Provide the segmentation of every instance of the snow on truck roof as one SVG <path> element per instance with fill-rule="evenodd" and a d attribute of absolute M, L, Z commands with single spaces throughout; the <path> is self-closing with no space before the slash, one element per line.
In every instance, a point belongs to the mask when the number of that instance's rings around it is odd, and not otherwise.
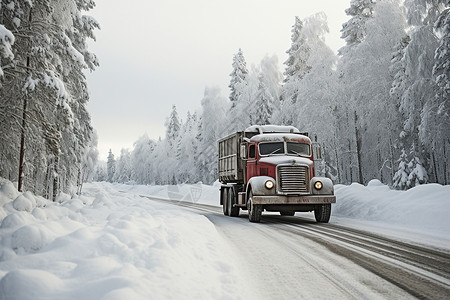
<path fill-rule="evenodd" d="M 254 132 L 262 134 L 263 133 L 295 133 L 299 134 L 300 132 L 296 127 L 292 126 L 288 126 L 270 125 L 253 125 L 244 130 L 246 131 L 244 132 Z"/>
<path fill-rule="evenodd" d="M 250 141 L 255 142 L 284 142 L 282 141 L 291 142 L 296 142 L 311 143 L 311 140 L 307 136 L 299 134 L 291 133 L 263 133 L 265 134 L 260 134 L 253 136 L 250 140 Z"/>

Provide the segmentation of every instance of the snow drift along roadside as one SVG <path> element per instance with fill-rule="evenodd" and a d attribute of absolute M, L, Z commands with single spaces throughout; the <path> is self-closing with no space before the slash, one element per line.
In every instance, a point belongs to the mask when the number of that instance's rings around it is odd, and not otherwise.
<path fill-rule="evenodd" d="M 366 186 L 356 183 L 349 185 L 335 185 L 335 194 L 338 202 L 332 205 L 332 214 L 331 223 L 363 230 L 396 238 L 409 242 L 420 243 L 438 247 L 450 249 L 450 211 L 450 185 L 428 184 L 418 186 L 407 191 L 392 190 L 378 180 L 372 180 Z M 220 183 L 216 182 L 211 186 L 200 184 L 193 185 L 183 184 L 172 186 L 154 186 L 115 184 L 112 186 L 118 190 L 140 195 L 153 196 L 179 201 L 186 201 L 219 206 L 219 193 Z M 297 213 L 299 217 L 315 218 L 312 213 Z"/>
<path fill-rule="evenodd" d="M 0 299 L 14 300 L 39 299 L 152 299 L 183 298 L 196 299 L 237 298 L 234 292 L 237 282 L 243 282 L 227 247 L 212 225 L 205 217 L 184 211 L 177 207 L 152 202 L 134 195 L 120 193 L 106 183 L 85 185 L 83 196 L 64 196 L 59 198 L 59 204 L 28 193 L 19 193 L 9 181 L 1 180 L 0 188 Z"/>

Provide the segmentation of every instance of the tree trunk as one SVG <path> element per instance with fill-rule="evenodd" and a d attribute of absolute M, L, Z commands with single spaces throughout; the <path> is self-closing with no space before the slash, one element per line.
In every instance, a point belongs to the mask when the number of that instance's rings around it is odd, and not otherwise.
<path fill-rule="evenodd" d="M 431 162 L 433 167 L 433 171 L 435 180 L 434 181 L 435 183 L 439 183 L 440 180 L 439 179 L 438 172 L 436 164 L 435 153 L 434 149 L 431 153 Z"/>
<path fill-rule="evenodd" d="M 24 150 L 25 136 L 26 118 L 27 100 L 27 96 L 24 97 L 23 109 L 22 120 L 21 136 L 20 143 L 19 160 L 19 164 L 18 185 L 18 191 L 22 192 L 23 180 L 23 172 L 24 158 L 24 154 L 25 148 Z M 27 58 L 27 67 L 29 64 L 29 58 Z"/>
<path fill-rule="evenodd" d="M 358 164 L 358 174 L 359 178 L 358 182 L 361 184 L 363 184 L 363 179 L 361 163 L 361 151 L 360 153 L 361 146 L 361 142 L 359 132 L 357 125 L 357 114 L 355 110 L 354 113 L 354 117 L 355 129 L 356 147 L 357 156 Z"/>
<path fill-rule="evenodd" d="M 54 203 L 56 201 L 56 197 L 58 193 L 58 188 L 59 176 L 58 171 L 59 159 L 59 155 L 56 155 L 54 159 L 53 178 L 53 192 L 52 199 Z"/>
<path fill-rule="evenodd" d="M 29 96 L 25 95 L 24 98 L 22 117 L 21 139 L 20 140 L 19 161 L 18 187 L 18 191 L 22 191 L 23 183 L 23 172 L 25 145 L 25 139 L 26 117 L 27 101 L 28 101 L 27 97 Z M 27 68 L 27 73 L 29 72 L 30 62 L 30 56 L 27 56 L 26 66 Z M 32 8 L 30 8 L 29 17 L 29 25 L 31 31 L 32 12 Z"/>
<path fill-rule="evenodd" d="M 443 146 L 444 156 L 443 158 L 444 160 L 443 166 L 444 170 L 444 185 L 445 185 L 449 184 L 447 170 L 447 162 L 448 160 L 446 152 L 447 147 L 448 143 L 444 142 L 444 148 Z"/>

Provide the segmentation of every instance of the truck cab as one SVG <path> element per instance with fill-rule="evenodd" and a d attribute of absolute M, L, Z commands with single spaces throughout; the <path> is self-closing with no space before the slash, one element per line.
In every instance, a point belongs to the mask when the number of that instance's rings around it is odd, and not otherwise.
<path fill-rule="evenodd" d="M 292 216 L 298 211 L 313 211 L 317 222 L 328 222 L 331 214 L 331 203 L 335 203 L 333 184 L 329 178 L 315 176 L 314 157 L 312 143 L 306 133 L 301 133 L 297 128 L 290 126 L 282 126 L 267 125 L 263 126 L 251 126 L 244 131 L 235 133 L 219 140 L 219 179 L 222 183 L 220 201 L 225 215 L 238 217 L 240 209 L 247 210 L 250 222 L 260 222 L 262 211 L 278 211 L 281 215 Z"/>

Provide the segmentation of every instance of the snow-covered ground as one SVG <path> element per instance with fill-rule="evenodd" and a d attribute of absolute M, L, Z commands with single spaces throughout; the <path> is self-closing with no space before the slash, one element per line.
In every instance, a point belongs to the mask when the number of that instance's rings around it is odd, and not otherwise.
<path fill-rule="evenodd" d="M 86 184 L 82 196 L 60 197 L 60 203 L 55 203 L 28 193 L 20 194 L 10 182 L 2 181 L 0 190 L 0 300 L 73 299 L 201 299 L 236 298 L 232 287 L 239 281 L 244 280 L 234 266 L 238 264 L 228 255 L 227 246 L 207 218 L 171 205 L 161 204 L 136 196 L 119 192 L 111 184 L 101 183 Z M 244 299 L 246 291 L 241 291 L 241 295 Z"/>
<path fill-rule="evenodd" d="M 246 276 L 240 267 L 240 261 L 230 255 L 229 246 L 210 221 L 205 217 L 176 206 L 148 200 L 137 195 L 149 195 L 173 201 L 184 201 L 218 205 L 219 185 L 137 186 L 102 183 L 86 184 L 82 196 L 71 197 L 64 195 L 55 203 L 28 193 L 19 193 L 9 181 L 0 180 L 0 299 L 152 299 L 183 298 L 187 299 L 250 298 L 255 295 L 251 289 L 235 291 L 237 282 L 245 282 Z M 394 191 L 374 180 L 366 186 L 357 184 L 336 186 L 337 203 L 333 207 L 332 223 L 353 227 L 415 242 L 450 249 L 450 205 L 450 186 L 431 184 L 417 187 L 408 191 Z M 313 217 L 310 212 L 296 215 Z"/>

